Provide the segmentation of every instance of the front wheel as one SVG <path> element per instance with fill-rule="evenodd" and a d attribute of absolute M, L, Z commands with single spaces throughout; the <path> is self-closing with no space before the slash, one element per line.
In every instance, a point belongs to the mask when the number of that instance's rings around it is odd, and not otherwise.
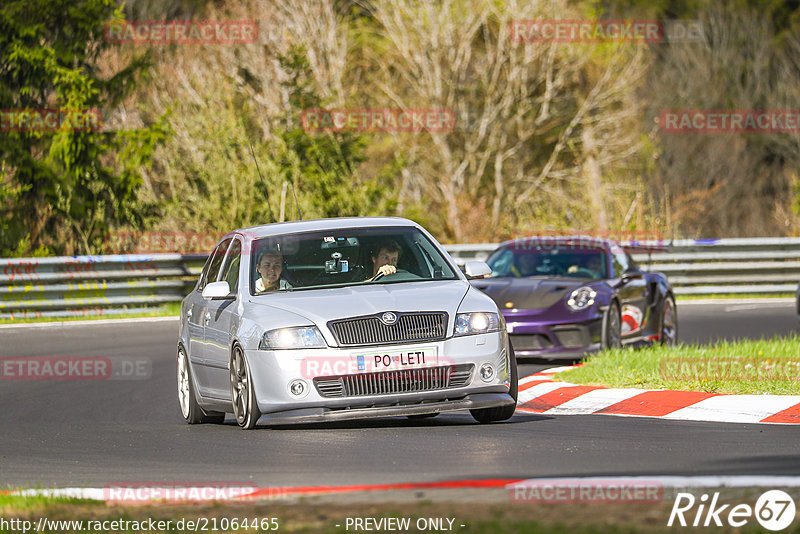
<path fill-rule="evenodd" d="M 190 366 L 188 361 L 188 357 L 183 347 L 179 347 L 177 357 L 177 375 L 178 397 L 181 413 L 188 424 L 211 423 L 222 423 L 225 417 L 225 413 L 215 412 L 205 412 L 197 402 Z"/>
<path fill-rule="evenodd" d="M 245 429 L 254 429 L 261 415 L 256 400 L 252 380 L 252 376 L 247 361 L 241 348 L 238 345 L 233 348 L 230 367 L 230 379 L 231 395 L 234 413 L 237 423 L 241 427 Z"/>
<path fill-rule="evenodd" d="M 603 325 L 601 343 L 601 349 L 612 349 L 621 347 L 621 318 L 619 305 L 616 301 L 612 301 L 603 317 Z"/>
<path fill-rule="evenodd" d="M 672 295 L 667 295 L 665 298 L 662 311 L 660 334 L 660 340 L 662 344 L 672 346 L 677 343 L 678 336 L 677 313 L 674 299 Z"/>
<path fill-rule="evenodd" d="M 510 375 L 509 394 L 514 400 L 514 404 L 505 406 L 470 410 L 471 414 L 476 421 L 483 424 L 498 421 L 503 421 L 511 418 L 515 413 L 518 396 L 518 374 L 516 358 L 513 349 L 509 343 L 509 357 Z"/>

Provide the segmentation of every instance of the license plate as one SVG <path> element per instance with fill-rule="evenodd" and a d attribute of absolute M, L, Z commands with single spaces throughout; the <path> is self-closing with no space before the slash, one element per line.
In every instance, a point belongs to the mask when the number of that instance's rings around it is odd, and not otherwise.
<path fill-rule="evenodd" d="M 434 367 L 437 363 L 437 351 L 436 347 L 424 347 L 424 348 L 393 350 L 389 349 L 381 351 L 357 354 L 353 356 L 358 372 L 376 372 L 390 370 L 412 369 L 417 368 Z"/>

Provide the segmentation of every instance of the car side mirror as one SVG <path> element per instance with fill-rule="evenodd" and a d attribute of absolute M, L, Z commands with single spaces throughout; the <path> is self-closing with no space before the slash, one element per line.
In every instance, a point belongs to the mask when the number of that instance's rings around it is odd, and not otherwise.
<path fill-rule="evenodd" d="M 202 297 L 207 300 L 223 300 L 234 299 L 235 295 L 232 294 L 227 281 L 219 281 L 217 282 L 213 282 L 206 285 L 202 292 Z"/>
<path fill-rule="evenodd" d="M 641 270 L 634 268 L 630 268 L 622 273 L 621 280 L 623 283 L 636 278 L 640 278 L 643 274 Z"/>
<path fill-rule="evenodd" d="M 464 272 L 467 278 L 470 279 L 484 278 L 492 274 L 492 270 L 484 261 L 470 260 L 465 263 Z"/>

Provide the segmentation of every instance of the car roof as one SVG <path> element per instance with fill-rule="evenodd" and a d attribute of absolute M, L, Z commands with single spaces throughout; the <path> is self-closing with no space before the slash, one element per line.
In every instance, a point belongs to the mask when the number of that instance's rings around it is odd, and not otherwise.
<path fill-rule="evenodd" d="M 360 228 L 394 226 L 421 228 L 418 224 L 408 219 L 397 217 L 342 217 L 338 218 L 332 218 L 314 219 L 267 224 L 238 229 L 231 232 L 227 235 L 242 234 L 254 239 L 295 233 L 342 229 L 343 228 Z"/>

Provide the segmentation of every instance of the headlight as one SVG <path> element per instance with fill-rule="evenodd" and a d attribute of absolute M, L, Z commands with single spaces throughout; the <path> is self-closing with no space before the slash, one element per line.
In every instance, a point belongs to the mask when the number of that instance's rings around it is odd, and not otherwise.
<path fill-rule="evenodd" d="M 327 344 L 317 327 L 313 326 L 307 327 L 299 327 L 283 328 L 271 330 L 264 333 L 259 345 L 259 350 L 282 349 L 324 348 L 327 348 Z"/>
<path fill-rule="evenodd" d="M 475 312 L 477 313 L 465 313 L 457 314 L 456 319 L 454 336 L 458 336 L 478 334 L 500 331 L 500 323 L 499 314 L 495 313 Z"/>
<path fill-rule="evenodd" d="M 581 311 L 587 309 L 594 303 L 597 292 L 590 287 L 584 286 L 572 291 L 566 304 L 574 311 Z"/>

